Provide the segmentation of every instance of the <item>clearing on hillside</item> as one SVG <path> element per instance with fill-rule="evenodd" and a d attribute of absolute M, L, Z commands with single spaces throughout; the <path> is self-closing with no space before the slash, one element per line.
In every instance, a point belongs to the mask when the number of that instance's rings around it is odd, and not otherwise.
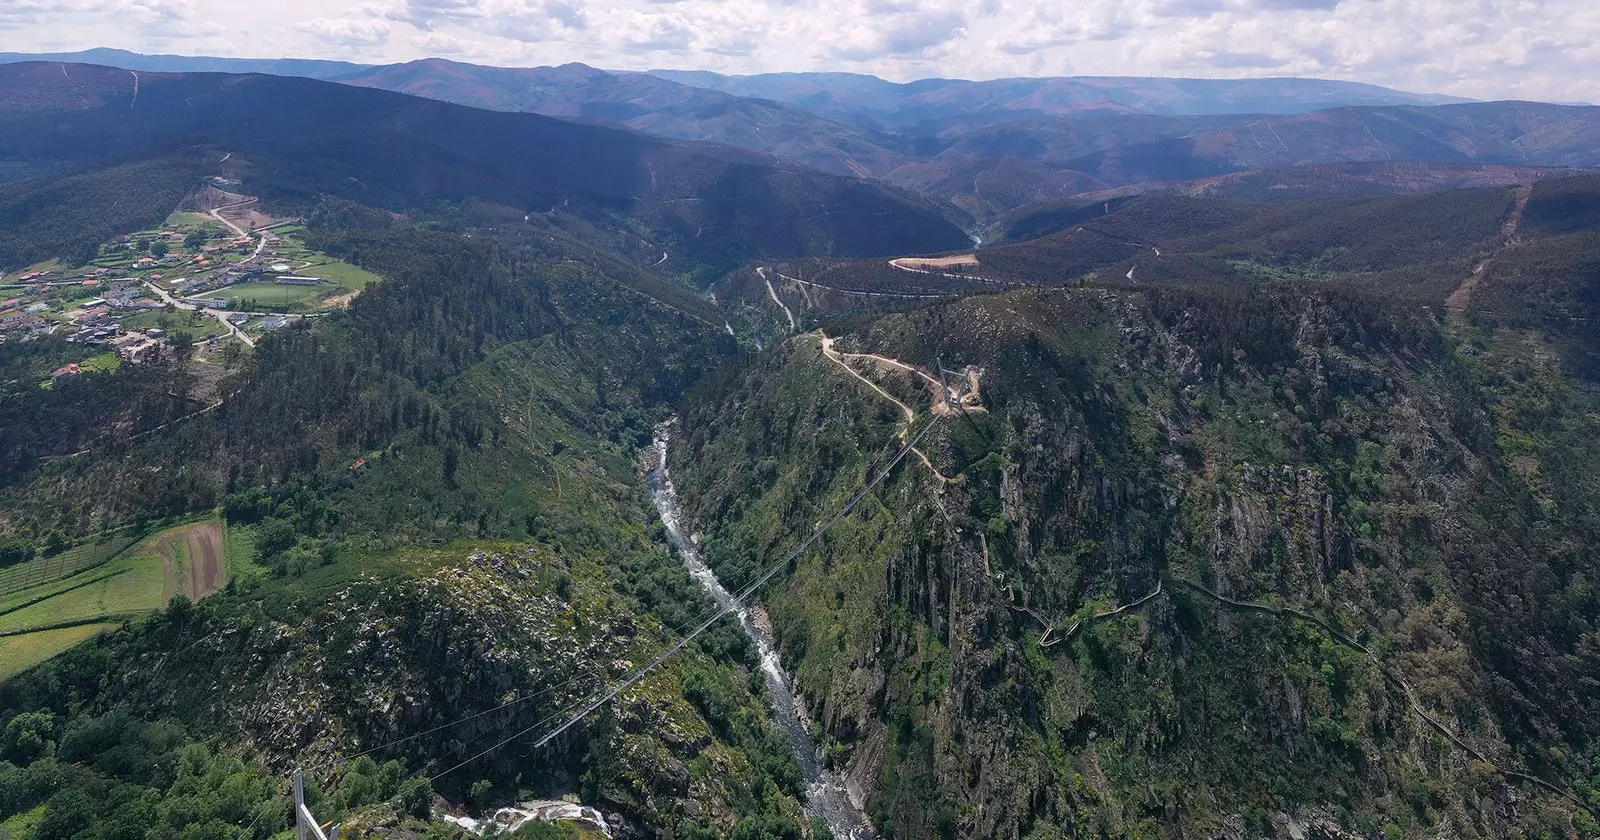
<path fill-rule="evenodd" d="M 221 589 L 228 582 L 227 555 L 221 522 L 213 519 L 176 527 L 154 535 L 104 560 L 117 544 L 109 541 L 78 550 L 83 556 L 68 564 L 50 557 L 63 570 L 78 569 L 62 577 L 40 576 L 47 581 L 0 597 L 0 679 L 44 661 L 123 620 L 136 619 L 163 607 L 180 593 L 195 602 Z"/>
<path fill-rule="evenodd" d="M 99 623 L 43 630 L 16 636 L 0 637 L 0 679 L 4 679 L 57 655 L 102 632 L 117 627 L 111 623 Z"/>
<path fill-rule="evenodd" d="M 891 266 L 905 270 L 916 271 L 931 271 L 948 268 L 961 267 L 976 267 L 981 263 L 975 253 L 940 257 L 910 257 L 898 258 L 890 261 Z"/>
<path fill-rule="evenodd" d="M 221 523 L 215 519 L 165 531 L 150 542 L 148 548 L 161 558 L 166 577 L 162 598 L 164 604 L 180 593 L 196 602 L 226 586 L 228 576 L 225 547 Z"/>

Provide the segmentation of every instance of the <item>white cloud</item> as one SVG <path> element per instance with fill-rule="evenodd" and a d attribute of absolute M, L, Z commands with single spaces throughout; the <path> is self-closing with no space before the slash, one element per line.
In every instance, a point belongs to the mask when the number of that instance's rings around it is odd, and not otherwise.
<path fill-rule="evenodd" d="M 1055 73 L 1220 76 L 1315 75 L 1486 98 L 1516 97 L 1600 101 L 1600 5 L 1590 0 L 950 0 L 275 0 L 269 3 L 224 3 L 219 0 L 0 0 L 0 37 L 8 50 L 57 50 L 100 46 L 246 56 L 269 55 L 400 61 L 436 54 L 485 63 L 552 64 L 575 61 L 623 70 L 667 66 L 747 73 L 783 70 L 839 70 L 875 73 L 895 80 L 930 75 L 976 78 Z"/>
<path fill-rule="evenodd" d="M 298 29 L 327 44 L 353 48 L 364 48 L 380 46 L 387 43 L 391 29 L 388 21 L 364 16 L 336 18 L 316 18 L 297 25 Z"/>
<path fill-rule="evenodd" d="M 414 49 L 426 55 L 439 57 L 463 55 L 471 52 L 474 48 L 474 44 L 466 40 L 438 32 L 425 32 L 413 37 L 410 43 Z"/>

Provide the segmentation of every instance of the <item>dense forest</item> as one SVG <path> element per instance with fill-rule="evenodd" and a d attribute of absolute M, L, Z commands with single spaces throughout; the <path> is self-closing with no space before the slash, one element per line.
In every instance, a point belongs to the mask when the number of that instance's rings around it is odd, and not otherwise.
<path fill-rule="evenodd" d="M 799 762 L 771 718 L 755 650 L 728 620 L 545 747 L 520 742 L 677 641 L 711 605 L 670 549 L 641 486 L 643 448 L 674 415 L 671 469 L 706 559 L 735 590 L 854 498 L 858 507 L 758 594 L 827 765 L 841 773 L 882 836 L 895 838 L 1238 837 L 1587 837 L 1600 831 L 1600 480 L 1595 179 L 1408 196 L 1260 203 L 1170 195 L 1044 205 L 1006 218 L 1004 240 L 945 272 L 907 271 L 887 257 L 965 247 L 949 211 L 880 185 L 804 171 L 759 155 L 305 80 L 153 75 L 133 102 L 126 72 L 0 67 L 0 156 L 52 174 L 0 185 L 0 268 L 89 257 L 102 242 L 156 222 L 220 173 L 300 223 L 303 245 L 382 277 L 348 303 L 215 357 L 203 386 L 185 353 L 43 386 L 53 365 L 83 349 L 54 337 L 0 346 L 0 568 L 204 518 L 230 545 L 228 584 L 199 602 L 162 592 L 163 610 L 117 614 L 62 654 L 0 682 L 0 840 L 268 839 L 289 826 L 282 779 L 304 766 L 317 813 L 361 836 L 450 840 L 439 807 L 483 815 L 510 801 L 572 795 L 603 808 L 621 838 L 817 840 Z M 933 411 L 932 363 L 981 383 L 973 407 Z M 587 836 L 571 825 L 530 829 L 528 837 Z M 885 483 L 856 495 L 900 453 Z"/>
<path fill-rule="evenodd" d="M 319 816 L 366 815 L 393 830 L 429 813 L 433 792 L 426 780 L 486 745 L 538 722 L 615 675 L 616 661 L 647 658 L 706 603 L 674 557 L 650 538 L 630 459 L 671 397 L 736 348 L 693 298 L 651 297 L 656 281 L 552 230 L 535 247 L 466 236 L 332 201 L 308 219 L 307 241 L 386 277 L 343 312 L 272 335 L 220 384 L 225 406 L 150 437 L 131 438 L 166 417 L 187 374 L 177 362 L 88 377 L 58 390 L 28 387 L 7 399 L 8 417 L 22 430 L 5 471 L 6 532 L 43 552 L 115 523 L 152 523 L 217 506 L 230 527 L 250 532 L 261 574 L 193 606 L 181 600 L 160 616 L 103 637 L 0 686 L 0 716 L 10 722 L 0 778 L 0 817 L 32 837 L 91 838 L 168 833 L 264 838 L 284 827 L 283 772 L 312 755 Z M 621 697 L 600 723 L 566 738 L 533 767 L 502 751 L 436 780 L 438 790 L 476 808 L 564 785 L 657 835 L 798 837 L 805 832 L 793 755 L 759 710 L 764 700 L 737 669 L 754 667 L 742 636 L 729 627 L 702 638 L 695 655 Z M 501 699 L 566 684 L 564 691 L 350 765 L 328 759 L 498 705 Z M 397 717 L 367 704 L 406 686 L 412 699 Z M 508 540 L 423 552 L 402 547 L 459 538 Z M 18 370 L 46 343 L 0 347 Z M 316 711 L 285 708 L 290 698 L 342 698 Z M 488 647 L 526 650 L 514 663 L 472 655 Z M 664 725 L 685 735 L 667 744 L 645 735 Z M 565 602 L 555 624 L 526 624 Z M 352 648 L 344 657 L 328 657 L 329 638 Z M 288 733 L 279 724 L 286 713 L 304 722 Z M 92 457 L 51 457 L 93 445 Z M 510 585 L 518 600 L 495 603 Z"/>
<path fill-rule="evenodd" d="M 870 806 L 879 827 L 898 836 L 1196 836 L 1242 827 L 1247 834 L 1585 836 L 1597 829 L 1598 713 L 1600 613 L 1585 560 L 1599 536 L 1592 448 L 1597 401 L 1561 363 L 1529 353 L 1517 330 L 1453 332 L 1408 300 L 1306 280 L 1273 284 L 1019 291 L 834 326 L 844 348 L 983 368 L 984 412 L 942 421 L 922 447 L 944 479 L 909 460 L 872 506 L 771 592 L 769 610 L 834 762 L 875 789 Z M 673 465 L 719 574 L 738 582 L 757 558 L 781 550 L 895 450 L 901 414 L 881 396 L 853 384 L 803 335 L 698 393 L 683 420 L 687 438 Z M 923 396 L 882 374 L 877 380 L 905 400 Z"/>

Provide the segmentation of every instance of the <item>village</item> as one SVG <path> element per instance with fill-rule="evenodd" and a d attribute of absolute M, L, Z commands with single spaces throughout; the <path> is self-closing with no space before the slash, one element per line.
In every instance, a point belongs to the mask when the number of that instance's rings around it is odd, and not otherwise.
<path fill-rule="evenodd" d="M 230 343 L 252 348 L 261 336 L 305 318 L 314 318 L 345 305 L 369 283 L 378 279 L 375 275 L 307 248 L 296 234 L 303 228 L 298 220 L 275 218 L 259 212 L 255 199 L 222 191 L 223 181 L 190 199 L 161 226 L 104 243 L 97 258 L 80 267 L 48 262 L 0 278 L 0 343 L 29 341 L 50 335 L 84 348 L 79 361 L 62 365 L 48 380 L 52 386 L 92 370 L 104 370 L 175 353 L 174 337 L 186 340 L 205 353 L 218 354 Z"/>

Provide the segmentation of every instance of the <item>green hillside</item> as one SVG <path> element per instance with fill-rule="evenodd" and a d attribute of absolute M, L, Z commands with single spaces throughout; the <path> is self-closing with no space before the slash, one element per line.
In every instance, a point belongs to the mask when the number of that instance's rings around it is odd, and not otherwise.
<path fill-rule="evenodd" d="M 318 819 L 343 822 L 347 838 L 467 840 L 456 819 L 530 801 L 574 799 L 601 812 L 614 838 L 821 840 L 830 830 L 818 803 L 856 799 L 879 836 L 905 840 L 1107 838 L 1588 838 L 1600 831 L 1600 399 L 1594 178 L 1401 196 L 1262 203 L 1167 194 L 1041 207 L 1012 217 L 1001 243 L 974 249 L 937 208 L 875 184 L 805 171 L 756 155 L 302 79 L 191 74 L 143 75 L 136 105 L 126 71 L 26 64 L 0 67 L 0 161 L 45 175 L 0 186 L 0 264 L 36 266 L 6 306 L 0 348 L 0 840 L 281 839 L 291 828 L 284 781 L 303 767 Z M 313 316 L 256 325 L 242 338 L 217 316 L 162 300 L 152 273 L 221 253 L 239 271 L 205 288 L 263 289 L 275 273 L 333 265 L 352 285 Z M 256 230 L 293 231 L 275 252 L 263 234 L 157 264 L 149 227 L 222 200 Z M 778 571 L 749 597 L 749 633 L 725 618 L 634 684 L 621 681 L 680 643 L 715 607 L 666 538 L 693 541 L 730 592 Z M 653 435 L 664 427 L 685 521 L 669 531 L 650 502 Z M 518 838 L 597 836 L 571 820 L 523 829 Z M 217 341 L 149 333 L 200 319 Z M 773 665 L 791 674 L 800 725 L 785 704 Z M 118 266 L 69 267 L 109 244 Z M 819 761 L 845 790 L 816 788 Z"/>
<path fill-rule="evenodd" d="M 1243 296 L 1215 290 L 1033 291 L 967 300 L 850 328 L 839 341 L 852 350 L 982 367 L 985 412 L 943 420 L 922 448 L 945 481 L 909 459 L 861 517 L 839 529 L 769 597 L 773 620 L 836 762 L 873 780 L 870 813 L 894 836 L 1188 836 L 1213 834 L 1239 818 L 1249 831 L 1286 836 L 1294 824 L 1327 834 L 1583 836 L 1596 830 L 1596 693 L 1580 689 L 1600 673 L 1591 643 L 1600 611 L 1580 559 L 1599 536 L 1592 445 L 1599 403 L 1553 360 L 1528 354 L 1524 332 L 1473 333 L 1473 357 L 1424 315 L 1286 284 Z M 819 355 L 814 338 L 796 337 L 693 403 L 674 468 L 718 572 L 738 582 L 756 558 L 780 551 L 897 448 L 898 413 Z M 1511 815 L 1483 805 L 1513 797 L 1527 804 Z M 1097 621 L 1095 615 L 1137 602 L 1137 609 Z"/>

